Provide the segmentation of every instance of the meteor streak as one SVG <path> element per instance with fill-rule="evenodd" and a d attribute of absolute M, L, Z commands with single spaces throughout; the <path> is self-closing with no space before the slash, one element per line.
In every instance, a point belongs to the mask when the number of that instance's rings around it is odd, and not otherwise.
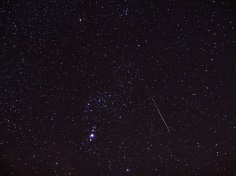
<path fill-rule="evenodd" d="M 161 113 L 155 101 L 150 93 L 151 92 L 148 92 L 157 110 L 161 117 L 161 118 L 165 125 L 169 133 L 170 133 L 170 131 Z"/>

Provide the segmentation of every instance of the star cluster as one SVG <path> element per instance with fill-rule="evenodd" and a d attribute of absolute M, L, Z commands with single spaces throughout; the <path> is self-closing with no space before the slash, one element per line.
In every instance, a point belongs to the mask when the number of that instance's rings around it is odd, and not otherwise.
<path fill-rule="evenodd" d="M 161 1 L 137 1 L 133 0 L 113 1 L 52 0 L 38 1 L 28 0 L 24 1 L 5 1 L 0 4 L 0 100 L 0 176 L 15 175 L 19 176 L 46 175 L 236 175 L 236 54 L 235 7 L 232 2 L 222 1 L 179 1 L 175 0 Z"/>

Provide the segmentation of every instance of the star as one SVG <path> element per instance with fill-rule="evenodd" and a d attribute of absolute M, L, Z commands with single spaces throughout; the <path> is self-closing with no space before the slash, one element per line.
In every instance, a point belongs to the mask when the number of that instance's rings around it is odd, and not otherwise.
<path fill-rule="evenodd" d="M 95 134 L 91 133 L 89 137 L 90 141 L 91 141 L 95 138 Z"/>
<path fill-rule="evenodd" d="M 130 169 L 128 168 L 125 170 L 128 172 L 130 172 Z"/>
<path fill-rule="evenodd" d="M 92 133 L 90 136 L 90 138 L 94 138 L 96 136 Z"/>

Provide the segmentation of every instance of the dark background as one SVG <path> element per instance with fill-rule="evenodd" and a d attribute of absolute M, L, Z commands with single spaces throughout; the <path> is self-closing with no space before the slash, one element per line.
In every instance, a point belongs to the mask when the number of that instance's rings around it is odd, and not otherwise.
<path fill-rule="evenodd" d="M 0 159 L 0 175 L 114 175 L 236 175 L 236 59 L 235 4 L 229 1 L 177 1 L 173 0 L 157 1 L 85 1 L 73 0 L 67 1 L 57 0 L 33 1 L 35 0 L 19 1 L 5 1 L 0 4 Z M 171 133 L 169 133 L 151 98 L 156 102 Z"/>

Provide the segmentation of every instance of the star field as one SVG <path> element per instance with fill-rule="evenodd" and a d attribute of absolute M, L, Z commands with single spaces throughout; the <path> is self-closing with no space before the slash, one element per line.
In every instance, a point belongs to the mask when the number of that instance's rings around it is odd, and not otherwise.
<path fill-rule="evenodd" d="M 0 5 L 0 147 L 0 176 L 15 175 L 19 176 L 46 175 L 62 176 L 67 175 L 204 175 L 236 175 L 236 53 L 235 8 L 234 3 L 226 1 L 179 1 L 175 0 L 161 1 L 113 1 L 51 0 L 39 1 L 28 0 L 24 1 L 3 1 Z"/>

